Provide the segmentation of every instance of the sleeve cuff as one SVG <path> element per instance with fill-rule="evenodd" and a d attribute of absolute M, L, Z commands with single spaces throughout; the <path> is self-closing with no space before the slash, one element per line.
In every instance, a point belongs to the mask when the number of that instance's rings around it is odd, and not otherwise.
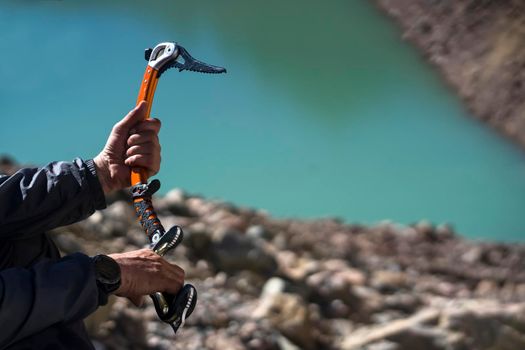
<path fill-rule="evenodd" d="M 98 178 L 95 165 L 93 159 L 89 159 L 83 162 L 89 171 L 87 173 L 87 179 L 90 186 L 93 190 L 94 201 L 96 210 L 105 209 L 107 205 L 106 206 L 106 201 L 104 193 L 102 187 Z"/>

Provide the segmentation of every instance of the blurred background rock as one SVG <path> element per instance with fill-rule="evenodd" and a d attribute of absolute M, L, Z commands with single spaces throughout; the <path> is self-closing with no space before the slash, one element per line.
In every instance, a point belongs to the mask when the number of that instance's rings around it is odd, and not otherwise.
<path fill-rule="evenodd" d="M 100 349 L 427 349 L 522 349 L 525 344 L 525 244 L 477 243 L 459 238 L 449 226 L 435 226 L 423 221 L 409 226 L 386 223 L 370 227 L 350 225 L 334 220 L 301 221 L 273 219 L 264 213 L 188 195 L 177 188 L 154 203 L 165 226 L 175 222 L 184 227 L 185 241 L 167 258 L 185 268 L 187 280 L 198 288 L 200 302 L 185 326 L 174 338 L 170 327 L 158 321 L 152 304 L 148 302 L 141 308 L 134 307 L 126 299 L 113 299 L 109 306 L 100 310 L 88 320 L 89 328 Z M 120 200 L 81 223 L 55 231 L 55 238 L 64 253 L 80 250 L 90 254 L 136 249 L 146 245 L 145 236 L 134 221 L 129 201 Z"/>

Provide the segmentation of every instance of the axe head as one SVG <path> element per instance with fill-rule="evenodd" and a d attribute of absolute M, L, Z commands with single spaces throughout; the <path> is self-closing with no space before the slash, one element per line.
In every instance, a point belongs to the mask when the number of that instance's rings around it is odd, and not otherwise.
<path fill-rule="evenodd" d="M 167 42 L 156 45 L 154 49 L 148 48 L 145 52 L 145 57 L 148 62 L 148 65 L 157 70 L 159 78 L 167 69 L 174 68 L 178 68 L 179 71 L 187 70 L 196 72 L 213 74 L 226 73 L 226 69 L 221 67 L 216 66 L 205 63 L 194 58 L 188 53 L 186 49 L 177 43 Z"/>

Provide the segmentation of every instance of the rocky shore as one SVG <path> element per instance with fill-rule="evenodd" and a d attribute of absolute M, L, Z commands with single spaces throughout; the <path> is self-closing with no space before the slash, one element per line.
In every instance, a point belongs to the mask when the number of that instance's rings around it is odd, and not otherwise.
<path fill-rule="evenodd" d="M 185 233 L 184 243 L 167 257 L 187 270 L 187 280 L 197 287 L 199 294 L 197 309 L 175 338 L 170 327 L 158 321 L 150 300 L 139 309 L 123 298 L 115 298 L 88 320 L 90 332 L 99 349 L 342 349 L 395 350 L 403 349 L 470 350 L 500 350 L 525 349 L 525 245 L 474 242 L 461 239 L 446 225 L 435 226 L 424 221 L 407 227 L 385 222 L 374 227 L 349 225 L 335 220 L 302 221 L 273 219 L 263 212 L 188 195 L 180 190 L 174 189 L 154 203 L 165 226 L 180 225 Z M 135 221 L 130 201 L 123 195 L 115 198 L 104 211 L 98 212 L 83 222 L 56 230 L 53 234 L 63 253 L 82 251 L 88 254 L 118 252 L 146 246 L 146 237 Z"/>
<path fill-rule="evenodd" d="M 417 45 L 432 64 L 436 65 L 447 80 L 461 96 L 474 115 L 525 146 L 525 45 L 525 2 L 518 0 L 465 0 L 443 1 L 415 0 L 373 0 L 377 5 L 397 21 L 402 26 L 404 38 Z"/>
<path fill-rule="evenodd" d="M 189 195 L 178 189 L 172 189 L 166 196 L 154 198 L 154 204 L 164 225 L 170 227 L 176 224 L 183 228 L 185 235 L 183 243 L 165 257 L 185 268 L 187 281 L 197 287 L 199 295 L 197 307 L 184 328 L 175 336 L 169 326 L 159 321 L 150 299 L 140 308 L 132 305 L 127 299 L 112 297 L 109 303 L 85 321 L 97 349 L 207 349 L 294 350 L 298 349 L 433 350 L 525 350 L 525 245 L 469 241 L 461 238 L 447 225 L 434 225 L 424 221 L 408 226 L 385 222 L 372 227 L 353 225 L 330 219 L 308 221 L 275 219 L 264 212 Z M 108 199 L 108 207 L 79 223 L 54 230 L 51 234 L 62 252 L 66 254 L 80 251 L 90 255 L 134 250 L 148 245 L 146 237 L 135 218 L 128 192 L 120 192 Z M 19 167 L 12 159 L 0 156 L 0 173 L 11 174 Z"/>

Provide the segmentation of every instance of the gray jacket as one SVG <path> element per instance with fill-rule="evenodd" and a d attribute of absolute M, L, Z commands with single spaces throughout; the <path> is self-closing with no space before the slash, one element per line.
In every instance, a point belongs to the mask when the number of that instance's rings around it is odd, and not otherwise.
<path fill-rule="evenodd" d="M 92 160 L 84 161 L 78 158 L 71 162 L 53 162 L 42 168 L 25 168 L 10 176 L 0 176 L 0 349 L 94 349 L 84 328 L 82 320 L 96 309 L 107 296 L 103 296 L 97 287 L 94 270 L 90 257 L 77 253 L 61 258 L 55 244 L 45 232 L 51 229 L 79 221 L 91 215 L 95 210 L 105 208 L 106 203 Z"/>

